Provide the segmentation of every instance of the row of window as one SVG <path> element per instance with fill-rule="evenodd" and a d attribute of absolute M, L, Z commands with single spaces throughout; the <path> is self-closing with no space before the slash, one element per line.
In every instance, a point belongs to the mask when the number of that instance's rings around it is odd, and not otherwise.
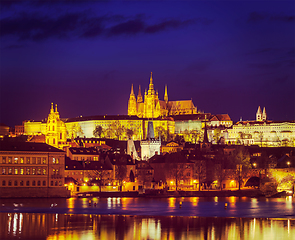
<path fill-rule="evenodd" d="M 47 172 L 46 168 L 2 168 L 2 175 L 36 175 L 46 175 Z M 59 169 L 53 169 L 53 174 L 59 175 Z"/>
<path fill-rule="evenodd" d="M 46 175 L 46 168 L 2 168 L 2 175 L 6 175 L 6 174 L 10 175 L 14 174 L 15 175 L 25 175 L 23 174 L 30 175 L 42 175 L 40 174 Z"/>
<path fill-rule="evenodd" d="M 2 164 L 6 164 L 6 163 L 10 164 L 14 163 L 12 164 L 47 164 L 47 158 L 45 157 L 10 157 L 3 156 L 2 159 Z M 59 159 L 57 158 L 52 158 L 52 163 L 55 164 L 59 164 Z"/>
<path fill-rule="evenodd" d="M 36 181 L 35 180 L 31 181 L 27 180 L 28 181 L 19 180 L 21 181 L 14 180 L 16 181 L 8 180 L 10 181 L 3 180 L 2 182 L 2 186 L 28 186 L 26 187 L 33 186 L 41 186 L 41 182 L 40 180 Z M 51 181 L 50 184 L 52 186 L 62 186 L 62 181 Z M 42 182 L 42 186 L 46 186 L 47 185 L 45 180 L 43 181 Z"/>

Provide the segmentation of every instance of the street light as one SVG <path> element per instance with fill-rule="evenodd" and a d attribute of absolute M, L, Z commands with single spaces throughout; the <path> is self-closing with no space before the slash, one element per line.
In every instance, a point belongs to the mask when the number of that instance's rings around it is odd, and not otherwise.
<path fill-rule="evenodd" d="M 290 167 L 290 163 L 291 164 L 289 160 L 287 163 L 288 167 Z"/>
<path fill-rule="evenodd" d="M 255 168 L 256 168 L 257 165 L 255 161 L 253 164 L 254 169 Z"/>

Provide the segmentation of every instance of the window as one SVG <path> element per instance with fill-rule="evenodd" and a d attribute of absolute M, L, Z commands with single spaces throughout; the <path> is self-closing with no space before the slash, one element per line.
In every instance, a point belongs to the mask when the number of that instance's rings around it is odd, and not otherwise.
<path fill-rule="evenodd" d="M 2 157 L 2 163 L 5 164 L 6 162 L 6 157 Z"/>
<path fill-rule="evenodd" d="M 37 174 L 40 175 L 41 175 L 41 169 L 39 167 L 37 170 Z"/>
<path fill-rule="evenodd" d="M 12 157 L 8 157 L 8 163 L 10 163 L 11 165 L 12 161 Z"/>
<path fill-rule="evenodd" d="M 24 173 L 24 168 L 21 168 L 20 171 L 20 175 L 23 175 Z"/>
<path fill-rule="evenodd" d="M 53 181 L 51 181 L 51 186 L 53 186 Z"/>
<path fill-rule="evenodd" d="M 32 157 L 32 164 L 36 164 L 36 157 Z"/>
<path fill-rule="evenodd" d="M 12 181 L 10 179 L 8 182 L 8 186 L 11 186 L 12 185 Z"/>
<path fill-rule="evenodd" d="M 46 175 L 46 169 L 44 167 L 43 171 L 43 175 Z"/>
<path fill-rule="evenodd" d="M 57 174 L 54 172 L 57 170 L 53 169 L 53 175 Z"/>
<path fill-rule="evenodd" d="M 40 179 L 37 183 L 37 186 L 41 186 L 41 182 Z"/>
<path fill-rule="evenodd" d="M 14 163 L 17 164 L 18 162 L 18 158 L 16 156 L 14 159 Z"/>
<path fill-rule="evenodd" d="M 14 170 L 14 174 L 17 175 L 18 173 L 18 168 L 15 168 Z"/>
<path fill-rule="evenodd" d="M 35 180 L 33 180 L 32 185 L 33 186 L 37 185 L 36 184 Z"/>
<path fill-rule="evenodd" d="M 46 158 L 43 158 L 43 159 L 42 163 L 45 164 L 46 164 Z"/>
<path fill-rule="evenodd" d="M 59 169 L 56 169 L 55 174 L 58 175 L 59 173 Z"/>
<path fill-rule="evenodd" d="M 57 163 L 56 162 L 55 158 L 53 158 L 52 161 L 53 164 Z"/>
<path fill-rule="evenodd" d="M 26 186 L 30 186 L 30 182 L 28 181 L 26 181 Z"/>
<path fill-rule="evenodd" d="M 37 164 L 41 164 L 41 157 L 38 157 L 37 160 Z"/>
<path fill-rule="evenodd" d="M 62 186 L 62 181 L 59 181 L 59 186 Z"/>
<path fill-rule="evenodd" d="M 4 179 L 2 182 L 2 186 L 6 186 L 6 181 Z"/>
<path fill-rule="evenodd" d="M 17 186 L 18 184 L 16 179 L 14 182 L 14 186 Z"/>
<path fill-rule="evenodd" d="M 24 184 L 23 180 L 20 181 L 20 186 L 23 186 Z"/>
<path fill-rule="evenodd" d="M 32 170 L 32 174 L 35 175 L 36 175 L 36 169 L 34 167 Z"/>
<path fill-rule="evenodd" d="M 30 175 L 30 168 L 26 168 L 26 174 L 29 175 Z"/>
<path fill-rule="evenodd" d="M 43 181 L 43 186 L 46 186 L 46 181 Z"/>
<path fill-rule="evenodd" d="M 12 168 L 8 168 L 8 174 L 11 175 L 12 173 Z"/>
<path fill-rule="evenodd" d="M 2 175 L 6 175 L 6 168 L 2 168 Z"/>
<path fill-rule="evenodd" d="M 29 164 L 30 164 L 30 157 L 26 157 L 26 163 Z"/>
<path fill-rule="evenodd" d="M 55 186 L 58 186 L 58 182 L 56 180 L 55 182 Z"/>
<path fill-rule="evenodd" d="M 23 164 L 24 164 L 24 157 L 20 157 L 20 163 Z"/>

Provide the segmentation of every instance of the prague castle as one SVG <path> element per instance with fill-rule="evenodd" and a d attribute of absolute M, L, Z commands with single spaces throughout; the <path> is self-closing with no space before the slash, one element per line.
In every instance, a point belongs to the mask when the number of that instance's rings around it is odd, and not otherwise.
<path fill-rule="evenodd" d="M 159 100 L 158 91 L 155 91 L 153 81 L 152 74 L 151 72 L 150 82 L 148 91 L 145 91 L 143 100 L 140 85 L 137 97 L 137 99 L 134 93 L 133 85 L 132 84 L 130 96 L 128 103 L 128 116 L 137 116 L 140 118 L 155 118 L 169 116 L 178 115 L 197 114 L 197 109 L 191 100 L 173 101 L 168 101 L 168 97 L 167 86 L 165 88 L 164 100 Z"/>
<path fill-rule="evenodd" d="M 53 146 L 61 149 L 66 146 L 68 141 L 77 137 L 94 138 L 92 137 L 107 138 L 121 140 L 142 140 L 147 139 L 148 122 L 153 122 L 155 139 L 161 137 L 162 142 L 173 140 L 178 135 L 183 137 L 186 142 L 202 141 L 204 130 L 204 125 L 208 126 L 208 135 L 209 141 L 215 143 L 236 144 L 268 146 L 295 146 L 295 121 L 272 121 L 267 119 L 266 109 L 258 108 L 256 115 L 256 120 L 246 121 L 240 121 L 234 124 L 228 114 L 221 114 L 201 113 L 197 111 L 197 107 L 193 104 L 192 100 L 168 101 L 168 95 L 167 86 L 165 86 L 164 100 L 160 100 L 158 94 L 154 87 L 152 73 L 150 79 L 149 87 L 142 96 L 140 87 L 136 98 L 132 84 L 128 105 L 127 115 L 98 115 L 85 117 L 67 118 L 61 118 L 55 104 L 55 110 L 52 103 L 48 117 L 42 121 L 24 121 L 22 126 L 15 127 L 24 131 L 17 133 L 19 134 L 29 135 L 28 140 L 39 142 L 45 142 Z M 100 129 L 98 135 L 96 129 Z"/>

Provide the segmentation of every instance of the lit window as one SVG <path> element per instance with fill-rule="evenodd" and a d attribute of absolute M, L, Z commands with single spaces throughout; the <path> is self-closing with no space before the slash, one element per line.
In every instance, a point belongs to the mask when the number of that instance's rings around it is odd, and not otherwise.
<path fill-rule="evenodd" d="M 36 169 L 34 167 L 32 170 L 32 175 L 36 175 Z"/>
<path fill-rule="evenodd" d="M 24 157 L 20 157 L 20 163 L 23 164 L 24 162 Z"/>
<path fill-rule="evenodd" d="M 41 170 L 42 169 L 38 168 L 37 173 L 39 175 L 41 175 Z"/>
<path fill-rule="evenodd" d="M 46 169 L 43 169 L 43 175 L 46 175 Z"/>
<path fill-rule="evenodd" d="M 20 170 L 20 175 L 23 175 L 24 173 L 24 169 L 22 167 Z"/>
<path fill-rule="evenodd" d="M 27 168 L 26 170 L 26 174 L 29 175 L 30 175 L 30 168 Z"/>
<path fill-rule="evenodd" d="M 18 173 L 18 168 L 15 168 L 14 170 L 14 174 L 17 175 Z"/>
<path fill-rule="evenodd" d="M 55 158 L 54 157 L 52 161 L 54 165 L 56 162 Z"/>
<path fill-rule="evenodd" d="M 2 168 L 2 175 L 5 175 L 6 173 L 6 168 Z"/>
<path fill-rule="evenodd" d="M 27 157 L 26 159 L 26 163 L 29 164 L 30 164 L 30 157 Z"/>
<path fill-rule="evenodd" d="M 6 162 L 6 157 L 2 157 L 2 163 L 5 164 Z"/>
<path fill-rule="evenodd" d="M 43 158 L 43 164 L 46 164 L 46 158 Z"/>
<path fill-rule="evenodd" d="M 12 173 L 12 168 L 9 168 L 8 170 L 8 174 L 11 175 Z"/>
<path fill-rule="evenodd" d="M 14 159 L 14 163 L 17 164 L 18 162 L 18 158 L 16 156 Z"/>

